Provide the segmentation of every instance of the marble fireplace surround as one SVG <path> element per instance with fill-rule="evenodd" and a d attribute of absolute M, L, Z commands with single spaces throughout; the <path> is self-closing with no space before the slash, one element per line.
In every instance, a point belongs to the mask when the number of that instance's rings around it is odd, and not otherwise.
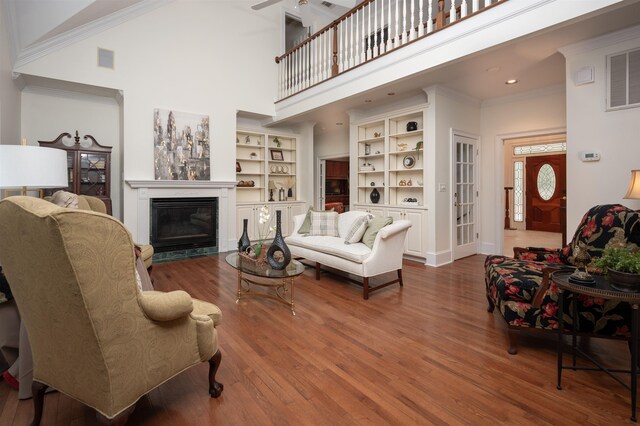
<path fill-rule="evenodd" d="M 218 248 L 220 252 L 229 251 L 228 242 L 230 237 L 229 232 L 230 212 L 229 191 L 235 189 L 236 181 L 178 181 L 156 180 L 126 180 L 128 185 L 137 192 L 138 207 L 137 212 L 137 235 L 133 239 L 142 243 L 148 243 L 150 231 L 151 199 L 156 198 L 179 198 L 218 197 Z"/>

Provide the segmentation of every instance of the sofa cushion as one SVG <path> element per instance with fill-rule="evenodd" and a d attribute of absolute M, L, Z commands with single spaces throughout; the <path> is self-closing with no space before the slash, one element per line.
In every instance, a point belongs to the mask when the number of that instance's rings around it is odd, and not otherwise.
<path fill-rule="evenodd" d="M 286 243 L 291 246 L 296 246 L 332 255 L 357 263 L 361 263 L 369 257 L 372 249 L 361 243 L 345 245 L 343 240 L 339 237 L 319 236 L 311 236 L 293 235 L 286 238 Z"/>
<path fill-rule="evenodd" d="M 394 220 L 390 217 L 374 217 L 368 222 L 368 225 L 362 238 L 362 242 L 370 248 L 372 248 L 376 237 L 379 231 L 385 226 L 390 225 Z"/>
<path fill-rule="evenodd" d="M 368 226 L 370 218 L 369 214 L 364 216 L 359 216 L 352 224 L 350 228 L 344 238 L 344 244 L 351 244 L 356 243 L 361 241 L 362 237 Z"/>
<path fill-rule="evenodd" d="M 371 214 L 363 211 L 352 210 L 347 212 L 340 214 L 338 220 L 338 232 L 340 237 L 344 239 L 346 236 L 354 221 L 358 218 L 362 216 L 371 216 Z"/>
<path fill-rule="evenodd" d="M 319 212 L 311 211 L 311 224 L 309 232 L 309 236 L 325 236 L 338 237 L 338 212 Z"/>
<path fill-rule="evenodd" d="M 305 217 L 300 227 L 297 231 L 298 234 L 307 234 L 310 232 L 311 222 L 311 212 L 316 212 L 318 211 L 312 208 L 314 207 L 309 207 Z M 333 212 L 334 210 L 332 207 L 331 209 L 326 211 L 328 211 Z"/>

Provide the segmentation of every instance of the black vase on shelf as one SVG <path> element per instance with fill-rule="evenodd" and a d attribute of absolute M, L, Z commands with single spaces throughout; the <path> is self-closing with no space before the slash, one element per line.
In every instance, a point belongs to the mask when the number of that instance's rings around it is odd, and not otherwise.
<path fill-rule="evenodd" d="M 291 261 L 291 254 L 283 238 L 281 230 L 281 211 L 276 209 L 276 234 L 266 254 L 267 261 L 271 268 L 275 270 L 284 270 Z"/>
<path fill-rule="evenodd" d="M 249 239 L 247 230 L 248 224 L 248 219 L 243 219 L 243 232 L 238 242 L 238 252 L 240 253 L 245 252 L 247 248 L 251 245 L 250 239 Z"/>
<path fill-rule="evenodd" d="M 380 198 L 380 194 L 376 187 L 371 191 L 370 196 L 370 198 L 372 203 L 376 204 L 379 202 Z"/>

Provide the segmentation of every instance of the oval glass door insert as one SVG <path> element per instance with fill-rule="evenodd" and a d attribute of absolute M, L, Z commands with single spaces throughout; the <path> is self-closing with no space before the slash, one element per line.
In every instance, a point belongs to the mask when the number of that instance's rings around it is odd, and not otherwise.
<path fill-rule="evenodd" d="M 555 191 L 556 185 L 556 175 L 552 166 L 548 164 L 544 164 L 539 170 L 537 178 L 537 187 L 539 194 L 542 199 L 546 201 L 550 200 L 553 195 Z"/>

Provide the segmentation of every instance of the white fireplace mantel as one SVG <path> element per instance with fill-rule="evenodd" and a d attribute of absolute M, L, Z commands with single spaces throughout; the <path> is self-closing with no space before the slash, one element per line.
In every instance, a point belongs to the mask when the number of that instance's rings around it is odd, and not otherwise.
<path fill-rule="evenodd" d="M 229 190 L 235 188 L 236 181 L 187 181 L 153 180 L 126 180 L 127 184 L 137 192 L 138 207 L 137 216 L 137 230 L 136 241 L 144 244 L 149 242 L 150 226 L 150 199 L 157 198 L 181 198 L 218 197 L 218 248 L 220 252 L 228 251 L 229 241 Z"/>

